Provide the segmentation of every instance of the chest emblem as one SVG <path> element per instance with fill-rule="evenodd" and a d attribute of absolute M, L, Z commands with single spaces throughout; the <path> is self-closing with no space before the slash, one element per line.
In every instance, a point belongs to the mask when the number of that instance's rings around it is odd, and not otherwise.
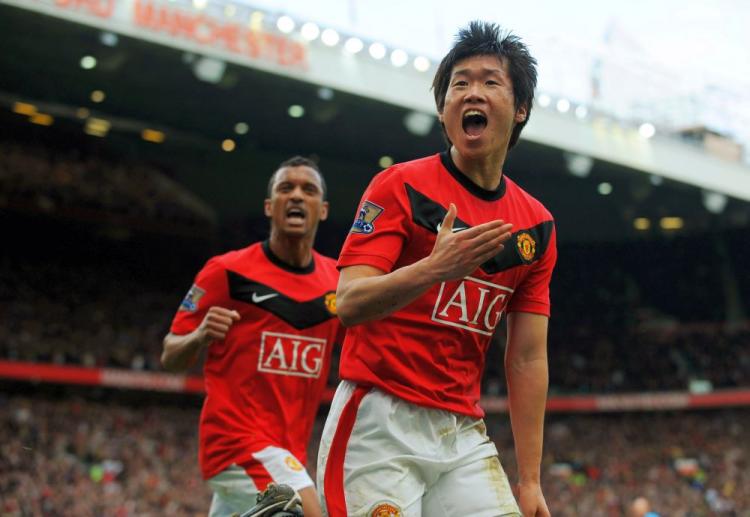
<path fill-rule="evenodd" d="M 521 257 L 525 262 L 529 262 L 533 260 L 536 250 L 536 242 L 530 233 L 524 231 L 517 234 L 516 239 L 516 246 Z"/>
<path fill-rule="evenodd" d="M 333 315 L 337 315 L 336 304 L 336 293 L 332 292 L 325 295 L 324 299 L 324 303 L 327 310 Z"/>

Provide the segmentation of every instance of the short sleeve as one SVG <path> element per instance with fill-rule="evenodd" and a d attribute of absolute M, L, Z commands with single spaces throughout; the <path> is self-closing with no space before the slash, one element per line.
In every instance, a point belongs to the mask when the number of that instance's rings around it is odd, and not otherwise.
<path fill-rule="evenodd" d="M 341 268 L 354 265 L 370 265 L 387 273 L 391 271 L 401 253 L 409 234 L 410 215 L 404 184 L 396 170 L 388 169 L 375 177 L 361 199 L 356 217 L 339 256 L 337 267 Z"/>
<path fill-rule="evenodd" d="M 185 335 L 195 330 L 200 324 L 211 306 L 225 306 L 227 298 L 227 286 L 226 271 L 217 258 L 211 258 L 197 275 L 193 284 L 182 301 L 173 319 L 170 332 L 179 335 Z"/>
<path fill-rule="evenodd" d="M 553 270 L 557 259 L 556 236 L 556 230 L 553 228 L 548 245 L 541 259 L 529 266 L 531 269 L 513 294 L 508 306 L 507 312 L 526 312 L 550 316 L 550 283 Z"/>

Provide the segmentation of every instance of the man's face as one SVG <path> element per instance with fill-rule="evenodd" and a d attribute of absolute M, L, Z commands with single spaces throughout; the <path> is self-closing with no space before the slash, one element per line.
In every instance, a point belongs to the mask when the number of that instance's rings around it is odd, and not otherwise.
<path fill-rule="evenodd" d="M 507 63 L 503 63 L 496 55 L 479 55 L 467 58 L 456 63 L 452 70 L 443 108 L 440 118 L 445 127 L 448 137 L 461 156 L 467 159 L 482 159 L 496 154 L 505 152 L 514 126 L 518 122 L 524 121 L 527 113 L 524 105 L 515 110 L 513 86 L 508 71 Z"/>
<path fill-rule="evenodd" d="M 306 166 L 296 166 L 282 168 L 277 172 L 271 191 L 271 197 L 264 202 L 265 215 L 271 219 L 271 226 L 282 234 L 301 237 L 315 233 L 319 222 L 326 219 L 328 214 L 328 202 L 323 201 L 323 192 L 320 177 L 314 169 Z"/>

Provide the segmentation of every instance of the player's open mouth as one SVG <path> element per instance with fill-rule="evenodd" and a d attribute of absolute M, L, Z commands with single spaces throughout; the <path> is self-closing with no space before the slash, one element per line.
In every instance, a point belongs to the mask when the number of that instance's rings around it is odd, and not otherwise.
<path fill-rule="evenodd" d="M 288 221 L 295 223 L 301 223 L 305 220 L 306 216 L 305 212 L 300 208 L 295 207 L 287 210 L 286 215 Z"/>
<path fill-rule="evenodd" d="M 462 125 L 464 132 L 471 137 L 476 137 L 480 136 L 487 125 L 487 118 L 485 114 L 478 110 L 468 110 L 463 114 Z"/>

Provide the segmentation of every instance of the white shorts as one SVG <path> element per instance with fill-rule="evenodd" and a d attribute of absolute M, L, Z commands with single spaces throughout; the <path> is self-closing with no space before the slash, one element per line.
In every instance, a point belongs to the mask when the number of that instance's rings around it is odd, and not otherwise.
<path fill-rule="evenodd" d="M 313 486 L 313 482 L 303 465 L 288 451 L 281 448 L 269 446 L 253 454 L 255 461 L 251 464 L 241 465 L 233 464 L 207 481 L 213 492 L 213 497 L 209 513 L 209 517 L 227 517 L 235 513 L 241 514 L 256 504 L 258 493 L 266 488 L 270 482 L 289 485 L 298 491 Z"/>
<path fill-rule="evenodd" d="M 417 406 L 375 388 L 361 387 L 344 380 L 338 387 L 323 431 L 318 458 L 318 488 L 324 513 L 331 517 L 488 517 L 521 515 L 497 456 L 497 449 L 487 436 L 483 420 L 436 409 Z"/>

